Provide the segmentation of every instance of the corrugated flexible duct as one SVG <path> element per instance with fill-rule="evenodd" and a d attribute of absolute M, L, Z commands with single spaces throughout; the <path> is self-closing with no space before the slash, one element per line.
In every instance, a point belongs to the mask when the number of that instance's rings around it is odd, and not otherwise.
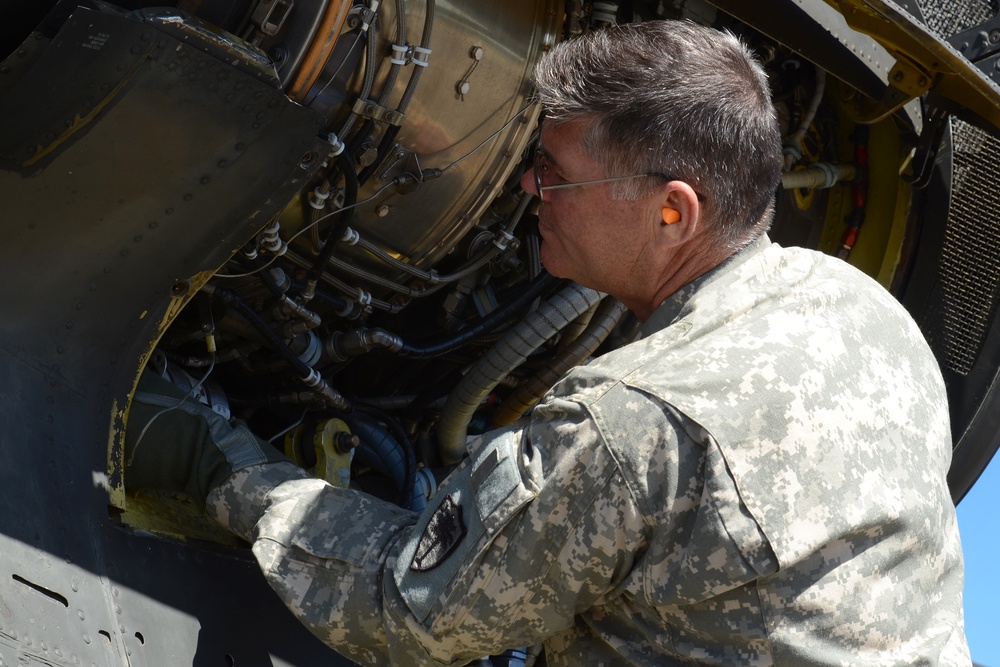
<path fill-rule="evenodd" d="M 484 355 L 476 362 L 449 396 L 437 427 L 439 453 L 444 463 L 453 464 L 461 460 L 465 449 L 468 427 L 473 415 L 483 401 L 499 382 L 522 363 L 532 353 L 582 314 L 597 304 L 605 296 L 600 292 L 572 283 L 543 303 L 510 330 Z"/>

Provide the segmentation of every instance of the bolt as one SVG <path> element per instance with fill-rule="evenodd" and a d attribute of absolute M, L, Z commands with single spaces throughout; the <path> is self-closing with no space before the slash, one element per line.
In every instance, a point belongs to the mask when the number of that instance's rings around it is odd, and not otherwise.
<path fill-rule="evenodd" d="M 993 44 L 997 44 L 1000 40 L 1000 29 L 992 29 L 989 34 L 989 42 Z"/>
<path fill-rule="evenodd" d="M 893 73 L 892 78 L 894 81 L 899 82 L 903 80 L 904 76 L 903 72 L 899 71 L 897 71 Z"/>
<path fill-rule="evenodd" d="M 483 47 L 479 46 L 473 46 L 470 50 L 469 54 L 471 58 L 478 61 L 482 59 L 484 55 L 484 51 Z"/>
<path fill-rule="evenodd" d="M 382 204 L 376 208 L 375 212 L 377 216 L 381 218 L 386 217 L 389 213 L 391 209 L 388 205 Z"/>
<path fill-rule="evenodd" d="M 360 438 L 356 435 L 351 434 L 347 432 L 337 432 L 334 437 L 334 447 L 338 452 L 346 454 L 360 445 Z"/>

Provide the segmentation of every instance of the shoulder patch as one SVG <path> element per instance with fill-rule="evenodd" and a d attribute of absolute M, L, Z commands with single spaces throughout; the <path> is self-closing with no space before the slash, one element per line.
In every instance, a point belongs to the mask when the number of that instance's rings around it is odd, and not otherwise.
<path fill-rule="evenodd" d="M 410 567 L 412 571 L 423 572 L 433 569 L 445 560 L 466 534 L 466 528 L 462 516 L 462 507 L 455 501 L 453 495 L 448 495 L 434 511 L 428 522 L 417 545 Z"/>

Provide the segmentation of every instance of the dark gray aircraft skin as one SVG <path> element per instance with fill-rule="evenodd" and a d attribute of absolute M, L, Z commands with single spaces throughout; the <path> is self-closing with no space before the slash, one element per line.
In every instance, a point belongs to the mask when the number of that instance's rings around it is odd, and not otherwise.
<path fill-rule="evenodd" d="M 324 28 L 320 16 L 336 2 L 181 1 L 175 6 L 145 2 L 0 2 L 6 19 L 0 37 L 0 354 L 0 665 L 234 666 L 348 664 L 297 623 L 266 585 L 247 547 L 200 524 L 178 499 L 146 499 L 124 492 L 122 446 L 130 397 L 141 370 L 159 352 L 171 360 L 186 359 L 197 377 L 205 356 L 190 350 L 191 331 L 215 329 L 233 352 L 217 373 L 234 411 L 270 435 L 309 415 L 350 417 L 366 397 L 379 396 L 380 424 L 411 452 L 403 491 L 412 492 L 415 464 L 431 470 L 448 461 L 434 450 L 433 419 L 461 370 L 487 345 L 435 355 L 428 348 L 486 318 L 480 298 L 501 308 L 539 276 L 530 274 L 531 222 L 515 185 L 531 149 L 530 64 L 551 42 L 607 22 L 607 7 L 584 2 L 437 3 L 420 0 L 382 3 L 381 27 L 391 34 L 401 13 L 410 19 L 407 42 L 459 57 L 431 59 L 408 114 L 389 94 L 369 108 L 356 104 L 364 58 L 335 46 L 319 80 L 298 84 L 289 61 L 307 62 L 306 47 Z M 1000 22 L 986 4 L 789 0 L 647 3 L 616 2 L 618 22 L 681 15 L 735 28 L 788 62 L 823 70 L 854 107 L 829 121 L 873 128 L 867 168 L 857 151 L 845 154 L 869 176 L 867 191 L 844 184 L 836 197 L 867 196 L 869 210 L 881 196 L 875 185 L 893 181 L 892 225 L 854 224 L 860 239 L 848 259 L 864 263 L 862 239 L 889 249 L 865 265 L 914 314 L 939 358 L 951 398 L 955 455 L 949 482 L 958 503 L 996 452 L 1000 430 L 998 295 L 1000 291 L 1000 167 L 995 136 L 1000 119 L 1000 90 L 992 79 L 1000 50 Z M 231 316 L 234 302 L 249 303 L 281 338 L 293 316 L 275 314 L 255 276 L 254 250 L 277 267 L 297 252 L 308 260 L 287 272 L 296 294 L 321 246 L 268 257 L 261 229 L 276 219 L 293 231 L 308 218 L 309 198 L 334 171 L 330 133 L 340 129 L 359 182 L 345 176 L 342 195 L 359 203 L 352 225 L 422 271 L 457 274 L 479 255 L 477 240 L 516 214 L 528 216 L 506 245 L 494 235 L 488 270 L 462 290 L 421 291 L 436 278 L 344 249 L 341 264 L 365 268 L 375 279 L 339 265 L 321 285 L 334 295 L 313 303 L 333 344 L 311 360 L 329 391 L 298 385 L 267 336 Z M 780 192 L 775 239 L 839 252 L 842 235 L 830 239 L 823 210 L 847 205 L 830 197 L 812 205 L 805 187 Z M 363 488 L 395 498 L 393 464 L 381 470 L 373 447 L 363 443 L 352 476 Z M 342 343 L 361 326 L 394 332 L 409 356 L 388 345 L 370 354 Z M 423 56 L 411 48 L 395 79 L 379 69 L 374 89 L 403 92 Z M 346 39 L 375 29 L 362 10 L 337 24 Z M 455 125 L 474 138 L 449 152 L 433 144 Z M 600 345 L 628 337 L 626 316 Z M 491 85 L 510 87 L 486 100 L 476 96 Z M 546 347 L 532 358 L 538 366 L 559 352 Z M 886 168 L 876 155 L 906 156 Z M 875 143 L 888 126 L 893 148 Z M 214 276 L 251 273 L 242 283 Z M 380 238 L 383 217 L 397 231 Z"/>

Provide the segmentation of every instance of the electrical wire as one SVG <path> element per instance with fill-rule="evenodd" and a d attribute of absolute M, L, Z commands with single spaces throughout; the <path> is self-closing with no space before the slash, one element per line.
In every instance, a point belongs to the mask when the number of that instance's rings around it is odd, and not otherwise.
<path fill-rule="evenodd" d="M 313 221 L 291 236 L 286 243 L 287 245 L 306 232 L 323 221 L 348 209 L 356 207 L 370 202 L 376 199 L 386 190 L 395 184 L 395 180 L 386 184 L 372 195 L 366 199 L 358 201 L 348 206 L 345 206 L 320 217 Z M 269 261 L 251 271 L 239 274 L 223 274 L 219 273 L 215 274 L 214 278 L 241 278 L 251 276 L 267 268 L 281 256 L 275 254 Z"/>
<path fill-rule="evenodd" d="M 413 178 L 418 181 L 422 181 L 422 175 L 417 175 L 406 172 L 385 184 L 369 197 L 337 209 L 315 219 L 291 236 L 285 244 L 290 245 L 294 240 L 320 223 L 349 209 L 366 204 L 380 197 L 387 189 L 402 183 L 403 177 Z M 443 168 L 437 169 L 428 169 L 423 171 L 433 174 L 441 175 L 454 167 L 478 151 L 495 138 L 507 128 L 536 102 L 532 101 L 517 112 L 498 129 L 472 149 Z M 249 277 L 267 268 L 277 260 L 280 255 L 274 255 L 271 259 L 252 271 L 236 274 L 228 274 L 216 273 L 214 278 L 231 279 Z"/>
<path fill-rule="evenodd" d="M 139 435 L 133 448 L 132 453 L 126 463 L 126 467 L 130 467 L 133 465 L 136 453 L 143 439 L 151 425 L 162 415 L 177 409 L 189 398 L 193 398 L 193 394 L 202 386 L 214 369 L 216 358 L 215 351 L 210 354 L 210 362 L 206 371 L 198 382 L 193 385 L 184 396 L 183 396 L 173 405 L 167 407 L 154 414 L 152 418 L 145 424 Z"/>
<path fill-rule="evenodd" d="M 531 101 L 523 107 L 517 112 L 498 129 L 490 135 L 474 148 L 445 167 L 441 169 L 442 173 L 447 171 L 469 157 L 495 138 L 506 129 L 526 111 L 537 102 Z"/>

